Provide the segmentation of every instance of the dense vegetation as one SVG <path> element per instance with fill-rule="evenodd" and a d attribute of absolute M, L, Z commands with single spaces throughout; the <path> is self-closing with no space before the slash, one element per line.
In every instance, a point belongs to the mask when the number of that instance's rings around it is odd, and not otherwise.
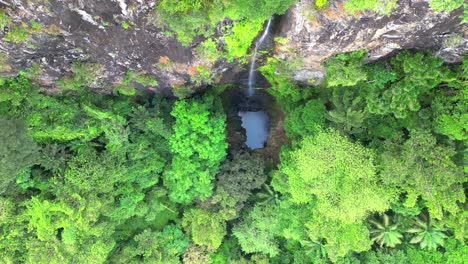
<path fill-rule="evenodd" d="M 16 77 L 1 79 L 0 108 L 0 158 L 1 258 L 3 263 L 104 263 L 178 263 L 181 259 L 186 263 L 229 263 L 233 262 L 314 263 L 462 263 L 468 249 L 466 245 L 466 174 L 467 105 L 466 101 L 468 61 L 458 65 L 446 65 L 429 53 L 403 52 L 388 60 L 366 65 L 362 65 L 363 51 L 335 56 L 327 62 L 328 74 L 324 86 L 304 89 L 289 83 L 281 61 L 272 59 L 262 70 L 274 86 L 270 90 L 286 111 L 285 129 L 291 142 L 284 146 L 278 168 L 267 168 L 261 156 L 244 152 L 227 153 L 225 115 L 217 93 L 210 93 L 179 101 L 145 96 L 130 97 L 98 95 L 79 89 L 52 96 L 43 94 L 29 81 L 25 72 Z"/>
<path fill-rule="evenodd" d="M 226 142 L 226 115 L 217 88 L 188 98 L 175 100 L 139 93 L 133 83 L 156 86 L 156 79 L 129 70 L 111 95 L 93 93 L 87 88 L 95 85 L 93 75 L 100 71 L 99 65 L 74 62 L 72 75 L 62 77 L 57 84 L 61 91 L 52 95 L 44 93 L 33 81 L 34 67 L 21 72 L 16 77 L 0 78 L 0 263 L 342 263 L 465 263 L 468 249 L 466 189 L 468 185 L 466 151 L 468 136 L 468 59 L 450 66 L 429 52 L 403 51 L 390 58 L 364 65 L 365 50 L 335 55 L 323 64 L 328 74 L 322 86 L 302 87 L 290 81 L 295 63 L 271 57 L 260 70 L 273 86 L 267 90 L 284 110 L 287 143 L 282 147 L 279 164 L 273 164 L 258 152 L 231 148 Z M 186 46 L 201 34 L 206 38 L 197 52 L 216 59 L 220 56 L 230 60 L 243 57 L 265 21 L 273 14 L 284 12 L 293 1 L 254 1 L 246 0 L 214 1 L 162 0 L 157 6 L 159 16 Z M 396 1 L 370 1 L 348 0 L 343 7 L 351 13 L 366 9 L 387 14 L 396 5 Z M 461 6 L 463 1 L 432 0 L 431 5 L 435 10 L 452 10 Z M 215 39 L 218 22 L 226 17 L 233 20 L 223 29 L 224 40 Z M 32 25 L 20 25 L 17 30 L 25 33 L 10 33 L 10 41 L 20 41 Z M 0 25 L 13 23 L 0 13 Z M 326 0 L 315 2 L 319 9 L 328 4 Z"/>

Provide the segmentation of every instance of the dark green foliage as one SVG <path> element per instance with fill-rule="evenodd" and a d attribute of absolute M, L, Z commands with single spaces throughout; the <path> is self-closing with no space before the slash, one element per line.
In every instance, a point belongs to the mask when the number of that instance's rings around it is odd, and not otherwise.
<path fill-rule="evenodd" d="M 456 204 L 465 202 L 465 197 L 462 185 L 466 181 L 461 168 L 456 166 L 451 159 L 455 153 L 453 148 L 437 144 L 436 138 L 426 131 L 418 130 L 410 131 L 410 138 L 402 144 L 388 143 L 386 150 L 381 156 L 380 164 L 382 169 L 381 174 L 383 182 L 393 188 L 397 186 L 406 192 L 406 197 L 405 206 L 410 207 L 415 205 L 419 197 L 422 199 L 427 207 L 432 218 L 442 219 L 445 211 L 455 214 L 459 213 L 461 208 Z"/>
<path fill-rule="evenodd" d="M 161 231 L 154 231 L 147 229 L 136 235 L 123 248 L 119 249 L 111 259 L 113 263 L 136 263 L 140 262 L 149 263 L 179 263 L 180 254 L 189 246 L 189 238 L 175 225 L 168 225 Z"/>
<path fill-rule="evenodd" d="M 102 66 L 96 63 L 74 62 L 72 66 L 73 75 L 69 76 L 62 77 L 57 83 L 60 88 L 64 90 L 79 90 L 80 88 L 92 86 L 100 74 L 99 72 L 102 70 Z"/>
<path fill-rule="evenodd" d="M 362 99 L 362 97 L 358 96 L 354 90 L 342 87 L 338 87 L 334 89 L 331 99 L 333 109 L 327 112 L 326 117 L 329 121 L 333 122 L 334 126 L 343 131 L 350 134 L 358 133 L 363 131 L 362 127 L 363 123 L 368 116 L 368 113 L 365 107 L 365 103 Z"/>
<path fill-rule="evenodd" d="M 325 106 L 322 101 L 318 100 L 309 100 L 305 105 L 297 107 L 291 112 L 288 115 L 286 120 L 284 124 L 285 130 L 289 138 L 294 139 L 312 135 L 320 130 L 324 127 L 325 121 Z"/>
<path fill-rule="evenodd" d="M 375 114 L 383 114 L 392 113 L 398 118 L 403 118 L 407 117 L 409 113 L 420 110 L 421 106 L 419 102 L 421 96 L 429 91 L 447 79 L 449 73 L 447 68 L 443 64 L 442 60 L 430 54 L 418 53 L 415 54 L 405 51 L 392 58 L 391 63 L 393 67 L 391 72 L 387 69 L 383 67 L 372 69 L 369 75 L 369 85 L 367 85 L 368 93 L 366 97 L 369 112 Z"/>
<path fill-rule="evenodd" d="M 350 53 L 343 54 L 339 54 L 331 58 L 324 64 L 327 69 L 327 73 L 326 82 L 328 87 L 343 86 L 352 86 L 356 85 L 360 81 L 366 80 L 367 76 L 365 71 L 361 68 L 363 57 L 367 51 L 363 50 Z"/>
<path fill-rule="evenodd" d="M 37 163 L 39 157 L 38 152 L 38 148 L 30 136 L 26 134 L 26 128 L 24 122 L 17 120 L 11 120 L 0 118 L 0 195 L 11 191 L 11 186 L 15 181 L 17 171 L 31 166 Z"/>
<path fill-rule="evenodd" d="M 222 215 L 201 209 L 192 209 L 185 212 L 182 224 L 189 235 L 190 234 L 195 244 L 199 245 L 206 246 L 211 250 L 216 250 L 221 244 L 226 233 L 226 224 L 225 220 Z"/>
<path fill-rule="evenodd" d="M 32 93 L 32 86 L 27 78 L 22 75 L 17 76 L 19 77 L 13 78 L 0 78 L 0 103 L 6 103 L 10 104 L 15 107 L 20 106 L 24 99 L 28 99 Z"/>
<path fill-rule="evenodd" d="M 253 156 L 245 152 L 240 153 L 235 153 L 231 159 L 227 159 L 220 167 L 220 171 L 216 177 L 217 181 L 217 189 L 214 195 L 212 203 L 217 203 L 221 208 L 221 212 L 225 218 L 232 219 L 238 216 L 240 211 L 244 206 L 248 199 L 252 197 L 254 190 L 262 188 L 261 187 L 267 179 L 267 175 L 264 170 L 265 165 L 264 160 L 257 156 Z"/>

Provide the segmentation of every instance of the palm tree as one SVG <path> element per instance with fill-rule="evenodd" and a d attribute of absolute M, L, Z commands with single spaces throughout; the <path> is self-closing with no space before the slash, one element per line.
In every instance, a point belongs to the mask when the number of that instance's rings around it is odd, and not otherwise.
<path fill-rule="evenodd" d="M 415 244 L 419 243 L 421 249 L 427 248 L 430 250 L 436 250 L 438 246 L 443 246 L 445 238 L 447 238 L 447 235 L 443 233 L 446 229 L 436 224 L 433 224 L 429 218 L 425 214 L 420 218 L 415 218 L 414 221 L 415 226 L 407 231 L 409 233 L 413 233 L 415 236 L 409 242 Z"/>
<path fill-rule="evenodd" d="M 371 229 L 370 233 L 372 237 L 372 241 L 376 243 L 381 247 L 385 246 L 388 247 L 394 247 L 397 245 L 402 243 L 401 239 L 403 236 L 398 229 L 398 224 L 391 224 L 390 218 L 387 214 L 383 214 L 382 221 L 380 222 L 373 220 L 368 221 L 376 228 Z"/>
<path fill-rule="evenodd" d="M 263 184 L 263 191 L 256 194 L 257 199 L 260 204 L 276 204 L 277 201 L 279 197 L 279 194 L 272 189 L 269 185 L 265 184 Z"/>
<path fill-rule="evenodd" d="M 317 256 L 322 259 L 327 259 L 327 255 L 324 242 L 322 238 L 318 240 L 303 240 L 300 242 L 302 246 L 306 251 L 306 254 L 310 256 Z"/>

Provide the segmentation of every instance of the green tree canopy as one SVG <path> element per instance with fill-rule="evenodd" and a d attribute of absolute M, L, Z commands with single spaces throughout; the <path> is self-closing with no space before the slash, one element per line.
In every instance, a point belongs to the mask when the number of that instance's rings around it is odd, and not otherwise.
<path fill-rule="evenodd" d="M 225 141 L 226 134 L 225 129 L 225 115 L 221 111 L 221 107 L 216 99 L 211 96 L 207 96 L 198 99 L 184 100 L 176 102 L 171 114 L 176 120 L 173 127 L 174 133 L 169 139 L 170 149 L 174 156 L 170 168 L 165 172 L 164 179 L 164 184 L 170 189 L 170 196 L 173 201 L 181 203 L 190 203 L 194 198 L 205 199 L 211 196 L 213 187 L 212 181 L 219 169 L 220 162 L 225 158 L 227 145 Z"/>

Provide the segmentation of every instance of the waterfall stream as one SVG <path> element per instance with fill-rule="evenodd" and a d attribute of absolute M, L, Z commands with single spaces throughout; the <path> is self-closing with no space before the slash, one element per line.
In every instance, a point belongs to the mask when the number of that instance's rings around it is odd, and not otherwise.
<path fill-rule="evenodd" d="M 255 68 L 256 60 L 258 52 L 262 45 L 268 35 L 270 28 L 272 20 L 272 18 L 270 18 L 267 23 L 267 25 L 263 33 L 256 43 L 255 42 L 255 47 L 254 54 L 251 60 L 249 72 L 248 83 L 248 95 L 249 97 L 253 96 L 254 92 L 255 78 Z"/>

